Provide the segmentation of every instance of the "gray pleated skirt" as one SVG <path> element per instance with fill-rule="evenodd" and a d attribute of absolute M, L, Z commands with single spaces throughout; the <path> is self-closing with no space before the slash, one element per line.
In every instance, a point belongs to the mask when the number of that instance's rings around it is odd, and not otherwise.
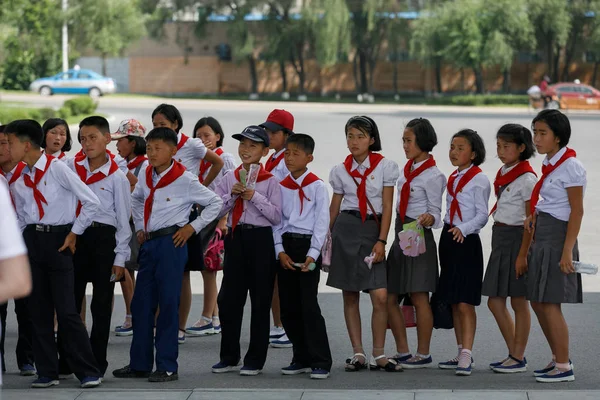
<path fill-rule="evenodd" d="M 425 229 L 424 232 L 426 247 L 426 252 L 416 257 L 411 257 L 404 255 L 399 243 L 398 233 L 402 231 L 403 224 L 398 216 L 396 219 L 394 241 L 387 260 L 387 288 L 389 293 L 398 294 L 402 294 L 426 292 L 435 292 L 438 282 L 439 275 L 438 266 L 437 246 L 431 229 Z M 406 217 L 404 223 L 414 222 L 414 219 Z"/>
<path fill-rule="evenodd" d="M 524 297 L 527 293 L 526 276 L 521 276 L 518 280 L 516 276 L 516 261 L 521 247 L 524 229 L 522 226 L 498 226 L 493 226 L 492 241 L 492 249 L 488 263 L 482 287 L 482 294 L 486 296 L 495 297 Z"/>
<path fill-rule="evenodd" d="M 335 222 L 332 232 L 332 259 L 327 282 L 328 286 L 346 291 L 357 292 L 382 288 L 386 288 L 386 261 L 374 264 L 370 270 L 363 259 L 370 255 L 379 235 L 377 224 L 374 220 L 368 220 L 363 223 L 360 218 L 344 213 L 340 213 Z"/>
<path fill-rule="evenodd" d="M 555 218 L 548 213 L 540 212 L 537 217 L 533 243 L 530 249 L 528 261 L 527 286 L 527 299 L 534 302 L 561 304 L 562 303 L 583 303 L 581 274 L 575 273 L 566 275 L 562 273 L 559 265 L 567 232 L 567 222 Z M 573 251 L 573 261 L 579 261 L 578 245 L 576 241 Z"/>

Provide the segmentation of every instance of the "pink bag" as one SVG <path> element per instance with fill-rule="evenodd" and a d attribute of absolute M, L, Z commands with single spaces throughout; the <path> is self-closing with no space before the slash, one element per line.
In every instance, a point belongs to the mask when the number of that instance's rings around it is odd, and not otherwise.
<path fill-rule="evenodd" d="M 321 264 L 322 270 L 325 272 L 329 272 L 329 268 L 331 264 L 332 250 L 332 243 L 331 234 L 332 233 L 328 232 L 321 252 L 321 259 L 322 257 Z"/>
<path fill-rule="evenodd" d="M 224 242 L 223 237 L 221 230 L 217 228 L 215 231 L 215 233 L 209 242 L 207 246 L 206 250 L 204 254 L 204 263 L 207 270 L 212 271 L 219 271 L 223 269 L 224 261 Z"/>

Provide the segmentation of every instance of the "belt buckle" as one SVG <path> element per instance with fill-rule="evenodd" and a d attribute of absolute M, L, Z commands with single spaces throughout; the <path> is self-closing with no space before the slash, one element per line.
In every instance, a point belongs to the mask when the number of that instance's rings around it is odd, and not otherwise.
<path fill-rule="evenodd" d="M 45 227 L 45 226 L 40 224 L 36 224 L 35 226 L 35 230 L 38 232 L 46 232 Z"/>

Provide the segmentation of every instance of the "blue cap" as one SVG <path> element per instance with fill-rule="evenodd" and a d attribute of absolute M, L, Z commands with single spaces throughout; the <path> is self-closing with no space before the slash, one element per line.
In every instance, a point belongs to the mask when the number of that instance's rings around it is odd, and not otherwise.
<path fill-rule="evenodd" d="M 264 128 L 254 125 L 245 128 L 241 133 L 232 135 L 232 139 L 233 138 L 240 141 L 246 138 L 256 142 L 263 142 L 267 148 L 270 144 L 269 136 L 268 135 Z"/>

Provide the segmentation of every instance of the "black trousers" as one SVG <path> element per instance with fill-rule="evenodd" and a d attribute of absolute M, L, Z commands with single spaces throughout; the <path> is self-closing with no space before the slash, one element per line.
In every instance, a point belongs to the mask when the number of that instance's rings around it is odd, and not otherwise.
<path fill-rule="evenodd" d="M 218 301 L 222 331 L 221 335 L 220 360 L 230 365 L 237 365 L 241 357 L 240 352 L 240 339 L 244 308 L 249 291 L 251 302 L 251 313 L 250 344 L 244 360 L 244 366 L 262 369 L 266 359 L 269 342 L 270 320 L 270 311 L 274 286 L 275 270 L 274 244 L 271 227 L 263 227 L 252 229 L 246 229 L 238 226 L 233 233 L 228 234 L 225 240 L 225 256 L 222 285 L 218 297 Z"/>
<path fill-rule="evenodd" d="M 19 370 L 26 364 L 34 365 L 34 360 L 32 342 L 32 323 L 28 307 L 29 297 L 26 298 L 16 299 L 14 301 L 15 308 L 14 309 L 17 319 L 18 327 L 18 339 L 16 349 L 16 357 Z M 5 338 L 8 303 L 0 305 L 0 317 L 2 328 L 0 343 L 0 352 L 2 355 L 2 371 L 6 371 L 4 356 L 5 352 Z"/>
<path fill-rule="evenodd" d="M 67 232 L 53 233 L 35 231 L 35 227 L 28 226 L 25 230 L 23 235 L 28 250 L 28 254 L 31 267 L 33 287 L 29 303 L 29 307 L 33 329 L 33 349 L 38 376 L 57 379 L 59 371 L 57 347 L 54 336 L 54 311 L 56 311 L 61 336 L 63 340 L 66 359 L 69 368 L 81 379 L 86 376 L 99 377 L 100 373 L 92 351 L 87 332 L 81 320 L 75 304 L 74 291 L 74 272 L 72 254 L 68 249 L 62 252 L 57 251 L 63 245 Z"/>
<path fill-rule="evenodd" d="M 81 313 L 82 305 L 85 295 L 87 284 L 92 282 L 93 288 L 92 300 L 89 308 L 93 321 L 90 336 L 90 341 L 93 353 L 99 367 L 101 375 L 104 375 L 108 366 L 107 355 L 107 349 L 111 326 L 112 306 L 115 282 L 110 282 L 115 255 L 116 240 L 115 236 L 116 230 L 113 226 L 106 227 L 90 227 L 78 238 L 76 252 L 73 258 L 74 270 L 74 298 L 77 312 Z M 69 373 L 68 368 L 63 361 L 63 341 L 59 324 L 59 348 L 61 356 L 60 373 Z"/>
<path fill-rule="evenodd" d="M 320 276 L 320 259 L 317 263 L 318 267 L 309 272 L 293 271 L 280 267 L 278 271 L 278 282 L 281 312 L 281 319 L 286 333 L 293 345 L 293 363 L 297 363 L 307 367 L 324 369 L 330 371 L 332 364 L 332 358 L 324 319 L 317 299 Z M 283 234 L 283 246 L 286 254 L 296 263 L 304 263 L 311 243 L 310 238 L 296 238 Z"/>

